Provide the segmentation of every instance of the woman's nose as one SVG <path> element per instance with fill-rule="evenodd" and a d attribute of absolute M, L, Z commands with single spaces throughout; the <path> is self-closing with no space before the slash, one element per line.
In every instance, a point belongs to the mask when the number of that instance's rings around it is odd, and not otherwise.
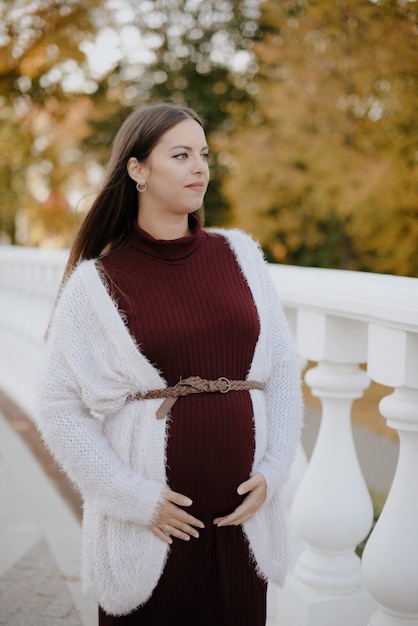
<path fill-rule="evenodd" d="M 207 163 L 201 155 L 197 155 L 197 156 L 193 158 L 192 168 L 193 172 L 200 173 L 205 171 L 207 167 Z"/>

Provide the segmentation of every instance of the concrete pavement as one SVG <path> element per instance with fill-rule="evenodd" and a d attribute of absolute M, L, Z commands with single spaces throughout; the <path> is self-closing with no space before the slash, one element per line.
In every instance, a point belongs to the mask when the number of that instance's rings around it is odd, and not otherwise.
<path fill-rule="evenodd" d="M 1 412 L 0 415 L 0 624 L 6 626 L 94 626 L 97 622 L 95 605 L 82 594 L 79 577 L 80 525 L 71 509 L 61 496 L 32 453 Z"/>

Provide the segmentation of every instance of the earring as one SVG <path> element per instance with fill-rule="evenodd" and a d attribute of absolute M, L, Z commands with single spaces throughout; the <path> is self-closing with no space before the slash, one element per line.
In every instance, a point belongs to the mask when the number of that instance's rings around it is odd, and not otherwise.
<path fill-rule="evenodd" d="M 139 181 L 136 185 L 136 188 L 138 192 L 142 193 L 146 191 L 147 189 L 147 184 L 146 182 L 140 183 Z"/>

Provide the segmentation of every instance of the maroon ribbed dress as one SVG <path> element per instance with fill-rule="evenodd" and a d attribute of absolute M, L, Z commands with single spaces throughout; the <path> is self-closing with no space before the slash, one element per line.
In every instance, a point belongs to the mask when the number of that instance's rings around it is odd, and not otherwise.
<path fill-rule="evenodd" d="M 248 392 L 194 394 L 178 399 L 172 410 L 167 443 L 167 480 L 170 488 L 191 498 L 194 504 L 186 509 L 206 524 L 198 539 L 192 538 L 187 542 L 174 538 L 163 574 L 150 599 L 127 617 L 110 617 L 99 608 L 99 626 L 264 626 L 266 617 L 266 584 L 256 575 L 241 527 L 215 527 L 212 520 L 232 512 L 243 499 L 236 492 L 237 486 L 250 476 L 254 451 L 254 431 L 251 399 Z M 113 294 L 126 318 L 129 329 L 143 353 L 162 373 L 169 386 L 184 378 L 195 375 L 214 380 L 221 376 L 239 380 L 247 378 L 259 330 L 258 316 L 251 294 L 227 241 L 220 235 L 204 231 L 195 218 L 191 216 L 192 235 L 172 241 L 155 240 L 136 226 L 127 246 L 103 259 L 102 263 Z"/>

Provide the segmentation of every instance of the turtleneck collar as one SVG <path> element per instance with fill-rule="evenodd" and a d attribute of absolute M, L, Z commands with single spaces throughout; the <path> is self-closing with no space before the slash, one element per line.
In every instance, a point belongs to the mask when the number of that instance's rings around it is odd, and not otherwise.
<path fill-rule="evenodd" d="M 189 227 L 191 234 L 177 239 L 170 240 L 156 239 L 138 226 L 137 222 L 134 223 L 132 233 L 129 242 L 131 246 L 143 253 L 161 260 L 171 262 L 181 262 L 195 253 L 206 239 L 206 234 L 196 216 L 189 214 Z"/>

